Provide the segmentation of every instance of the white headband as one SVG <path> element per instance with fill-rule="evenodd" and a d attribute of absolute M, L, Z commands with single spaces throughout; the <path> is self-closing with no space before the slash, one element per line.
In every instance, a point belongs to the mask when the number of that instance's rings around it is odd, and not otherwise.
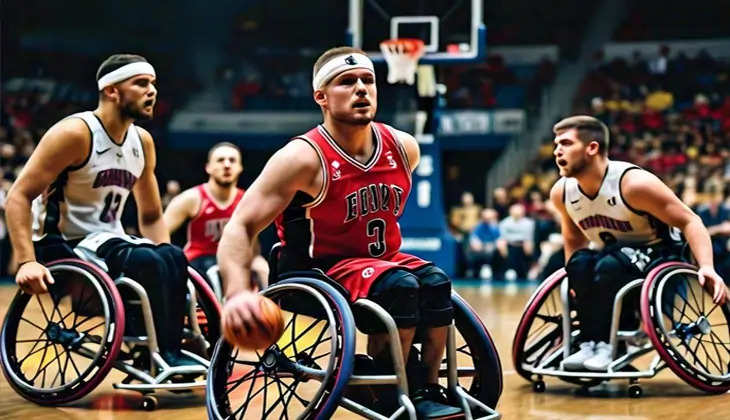
<path fill-rule="evenodd" d="M 374 66 L 370 58 L 365 55 L 358 53 L 349 53 L 333 57 L 322 66 L 317 73 L 313 74 L 313 80 L 312 85 L 314 90 L 319 89 L 336 76 L 342 72 L 354 69 L 365 69 L 371 71 L 374 75 Z"/>
<path fill-rule="evenodd" d="M 152 65 L 147 62 L 134 62 L 123 66 L 111 72 L 106 74 L 97 81 L 99 91 L 108 86 L 141 74 L 149 74 L 156 77 L 155 71 Z"/>

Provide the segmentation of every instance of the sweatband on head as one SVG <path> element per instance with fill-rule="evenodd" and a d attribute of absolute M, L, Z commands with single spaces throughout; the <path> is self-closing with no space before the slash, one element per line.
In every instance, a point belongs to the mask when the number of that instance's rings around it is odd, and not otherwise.
<path fill-rule="evenodd" d="M 99 91 L 108 86 L 141 74 L 148 74 L 156 77 L 155 71 L 152 65 L 147 62 L 133 62 L 123 66 L 102 76 L 97 82 Z"/>
<path fill-rule="evenodd" d="M 345 71 L 356 69 L 364 69 L 368 70 L 374 74 L 374 66 L 370 58 L 363 54 L 357 53 L 349 53 L 336 56 L 327 61 L 317 72 L 313 74 L 313 80 L 312 85 L 314 90 L 319 89 L 339 74 Z"/>

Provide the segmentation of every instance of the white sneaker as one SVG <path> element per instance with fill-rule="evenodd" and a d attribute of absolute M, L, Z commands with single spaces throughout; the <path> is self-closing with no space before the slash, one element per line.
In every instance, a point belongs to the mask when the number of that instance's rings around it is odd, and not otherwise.
<path fill-rule="evenodd" d="M 517 278 L 517 274 L 515 270 L 513 269 L 507 269 L 504 275 L 506 281 L 515 281 Z"/>
<path fill-rule="evenodd" d="M 583 370 L 585 361 L 593 357 L 595 354 L 594 347 L 595 349 L 595 341 L 589 341 L 580 344 L 580 350 L 570 355 L 561 362 L 562 369 L 569 370 Z"/>
<path fill-rule="evenodd" d="M 608 367 L 612 361 L 611 353 L 612 353 L 610 344 L 604 342 L 597 342 L 595 349 L 595 355 L 589 359 L 584 362 L 584 366 L 587 370 L 596 371 L 606 371 Z"/>

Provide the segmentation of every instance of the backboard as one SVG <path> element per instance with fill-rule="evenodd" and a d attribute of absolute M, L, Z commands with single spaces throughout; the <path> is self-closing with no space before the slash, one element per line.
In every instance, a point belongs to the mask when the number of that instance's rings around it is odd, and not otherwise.
<path fill-rule="evenodd" d="M 375 61 L 384 61 L 379 46 L 380 41 L 397 38 L 417 38 L 425 41 L 426 51 L 419 64 L 443 64 L 481 61 L 485 56 L 486 48 L 486 28 L 484 24 L 483 0 L 349 0 L 348 44 L 363 49 Z"/>

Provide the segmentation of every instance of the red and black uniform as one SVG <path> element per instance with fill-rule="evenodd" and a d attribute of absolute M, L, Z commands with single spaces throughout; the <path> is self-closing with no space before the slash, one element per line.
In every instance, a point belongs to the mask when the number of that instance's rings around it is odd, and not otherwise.
<path fill-rule="evenodd" d="M 322 125 L 294 138 L 304 140 L 316 150 L 320 158 L 324 179 L 322 191 L 315 197 L 299 192 L 287 208 L 276 220 L 277 233 L 283 245 L 279 272 L 299 269 L 320 268 L 350 291 L 352 300 L 367 296 L 371 285 L 386 272 L 397 268 L 414 271 L 431 263 L 399 251 L 402 239 L 398 220 L 402 214 L 411 188 L 411 171 L 405 150 L 391 127 L 380 123 L 372 123 L 375 145 L 374 154 L 365 164 L 346 154 Z"/>
<path fill-rule="evenodd" d="M 187 232 L 187 242 L 183 250 L 186 256 L 193 266 L 204 274 L 210 266 L 215 264 L 215 257 L 219 241 L 225 225 L 231 217 L 237 205 L 243 196 L 245 190 L 237 189 L 235 199 L 226 207 L 218 206 L 207 190 L 204 183 L 195 187 L 200 197 L 200 204 L 198 212 L 188 223 Z"/>

